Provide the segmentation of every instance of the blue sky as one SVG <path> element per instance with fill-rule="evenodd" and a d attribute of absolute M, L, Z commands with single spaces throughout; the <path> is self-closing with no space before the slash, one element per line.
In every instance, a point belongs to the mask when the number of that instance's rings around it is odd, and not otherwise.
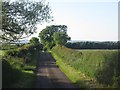
<path fill-rule="evenodd" d="M 39 32 L 44 28 L 49 25 L 53 25 L 51 24 L 58 25 L 67 25 L 68 27 L 68 34 L 71 38 L 73 40 L 98 41 L 117 41 L 118 39 L 118 0 L 82 0 L 48 0 L 46 1 L 50 2 L 50 6 L 52 10 L 53 13 L 52 14 L 54 17 L 54 21 L 50 23 L 45 23 L 42 25 L 38 25 L 38 33 L 32 35 L 37 37 Z M 30 39 L 32 37 L 31 35 Z"/>

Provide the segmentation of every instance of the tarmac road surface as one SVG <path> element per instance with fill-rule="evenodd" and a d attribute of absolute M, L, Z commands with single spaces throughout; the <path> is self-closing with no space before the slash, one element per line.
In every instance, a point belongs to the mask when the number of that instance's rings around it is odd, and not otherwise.
<path fill-rule="evenodd" d="M 37 69 L 36 73 L 37 77 L 36 82 L 36 88 L 75 88 L 75 87 L 67 77 L 59 68 L 56 64 L 55 60 L 50 53 L 46 52 L 41 52 L 40 55 L 39 62 L 38 60 L 38 65 L 36 71 Z"/>

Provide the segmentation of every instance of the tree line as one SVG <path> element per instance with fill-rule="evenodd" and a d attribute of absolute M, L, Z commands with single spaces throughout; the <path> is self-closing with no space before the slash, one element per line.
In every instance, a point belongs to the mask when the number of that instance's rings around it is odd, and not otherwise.
<path fill-rule="evenodd" d="M 119 49 L 120 48 L 119 44 L 120 46 L 120 42 L 119 41 L 117 42 L 108 41 L 104 42 L 96 42 L 86 41 L 83 41 L 79 42 L 68 42 L 65 46 L 69 48 L 76 49 Z"/>

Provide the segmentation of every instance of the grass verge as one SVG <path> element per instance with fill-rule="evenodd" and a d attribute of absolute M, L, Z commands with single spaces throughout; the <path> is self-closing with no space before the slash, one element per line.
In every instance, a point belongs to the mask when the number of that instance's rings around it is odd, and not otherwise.
<path fill-rule="evenodd" d="M 37 64 L 37 62 L 39 58 L 39 52 L 35 52 L 31 57 L 31 61 L 28 63 L 24 63 L 24 59 L 22 58 L 7 56 L 4 60 L 3 58 L 3 63 L 2 63 L 3 65 L 2 70 L 3 68 L 2 72 L 3 78 L 2 76 L 3 80 L 3 88 L 34 88 L 35 86 L 35 82 L 36 78 L 35 71 Z"/>
<path fill-rule="evenodd" d="M 81 73 L 81 72 L 76 70 L 72 67 L 69 65 L 65 63 L 53 52 L 51 52 L 56 61 L 57 66 L 58 65 L 62 72 L 64 72 L 68 78 L 72 81 L 72 83 L 78 87 L 83 88 L 89 88 L 91 84 L 91 88 L 92 86 L 96 86 L 92 84 L 96 84 L 95 81 L 96 80 L 94 80 L 89 77 L 85 76 L 85 74 Z"/>
<path fill-rule="evenodd" d="M 69 49 L 63 46 L 62 47 L 58 46 L 57 46 L 52 49 L 52 53 L 56 60 L 58 60 L 57 63 L 60 67 L 63 72 L 66 73 L 66 74 L 73 82 L 74 83 L 80 86 L 81 84 L 82 86 L 80 87 L 84 87 L 97 88 L 117 88 L 119 84 L 116 83 L 119 81 L 118 67 L 117 66 L 119 62 L 118 59 L 118 51 L 116 50 L 100 50 L 91 51 L 93 50 L 83 51 L 78 51 L 71 49 Z M 74 75 L 73 72 L 73 71 L 75 71 Z M 77 74 L 75 77 L 75 73 Z M 66 70 L 66 71 L 64 70 L 65 68 Z M 71 69 L 72 68 L 74 69 Z"/>
<path fill-rule="evenodd" d="M 16 85 L 15 83 L 13 87 L 20 88 L 35 88 L 35 85 L 36 81 L 35 83 L 36 78 L 35 71 L 37 64 L 37 62 L 39 58 L 39 52 L 37 52 L 30 58 L 32 58 L 31 62 L 28 64 L 24 66 L 24 70 L 22 70 L 22 73 L 21 78 L 17 83 Z M 23 84 L 23 82 L 24 82 L 24 83 Z"/>

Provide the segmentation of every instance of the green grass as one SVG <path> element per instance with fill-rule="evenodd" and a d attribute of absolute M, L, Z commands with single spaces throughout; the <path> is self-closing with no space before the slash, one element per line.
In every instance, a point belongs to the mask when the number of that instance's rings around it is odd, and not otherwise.
<path fill-rule="evenodd" d="M 36 68 L 38 59 L 39 57 L 39 52 L 37 52 L 33 55 L 32 55 L 31 59 L 32 57 L 32 59 L 30 63 L 25 65 L 23 70 L 22 71 L 21 79 L 17 82 L 18 83 L 13 86 L 13 87 L 20 88 L 35 88 L 35 85 L 36 81 L 35 83 L 36 77 L 36 76 L 34 72 Z M 24 83 L 23 84 L 23 82 L 24 82 Z"/>
<path fill-rule="evenodd" d="M 114 78 L 118 78 L 117 73 L 118 73 L 117 69 L 118 61 L 118 51 L 116 50 L 77 50 L 69 49 L 64 47 L 57 46 L 52 49 L 52 53 L 53 53 L 57 56 L 56 60 L 57 58 L 59 61 L 59 66 L 62 67 L 62 71 L 66 73 L 71 80 L 78 85 L 81 85 L 81 82 L 83 86 L 94 87 L 117 87 L 117 83 L 116 83 L 118 79 L 114 79 Z M 82 73 L 75 76 L 73 75 L 72 74 L 73 71 L 77 72 Z M 75 69 L 73 70 L 69 70 L 70 73 L 68 74 L 69 73 L 64 70 L 69 71 L 66 69 L 70 67 L 69 66 Z M 74 77 L 76 78 L 78 79 L 74 79 Z M 82 79 L 78 78 L 81 77 Z M 83 74 L 83 78 L 82 76 Z"/>
<path fill-rule="evenodd" d="M 22 58 L 15 56 L 17 57 L 13 56 L 15 57 L 11 56 L 3 56 L 2 59 L 2 63 L 3 71 L 2 69 L 3 73 L 2 72 L 3 78 L 2 76 L 3 80 L 3 88 L 34 88 L 35 86 L 35 81 L 36 79 L 35 72 L 34 72 L 36 68 L 38 59 L 39 57 L 39 52 L 34 52 L 36 53 L 32 54 L 33 55 L 28 58 L 31 58 L 30 62 L 26 63 L 24 58 L 20 57 Z"/>
<path fill-rule="evenodd" d="M 56 59 L 56 64 L 58 65 L 62 72 L 64 72 L 68 78 L 72 81 L 72 83 L 79 87 L 83 88 L 87 88 L 88 86 L 84 83 L 82 82 L 86 82 L 84 81 L 90 79 L 84 75 L 84 74 L 79 71 L 78 71 L 69 65 L 63 62 L 56 54 L 52 52 L 53 57 Z"/>

